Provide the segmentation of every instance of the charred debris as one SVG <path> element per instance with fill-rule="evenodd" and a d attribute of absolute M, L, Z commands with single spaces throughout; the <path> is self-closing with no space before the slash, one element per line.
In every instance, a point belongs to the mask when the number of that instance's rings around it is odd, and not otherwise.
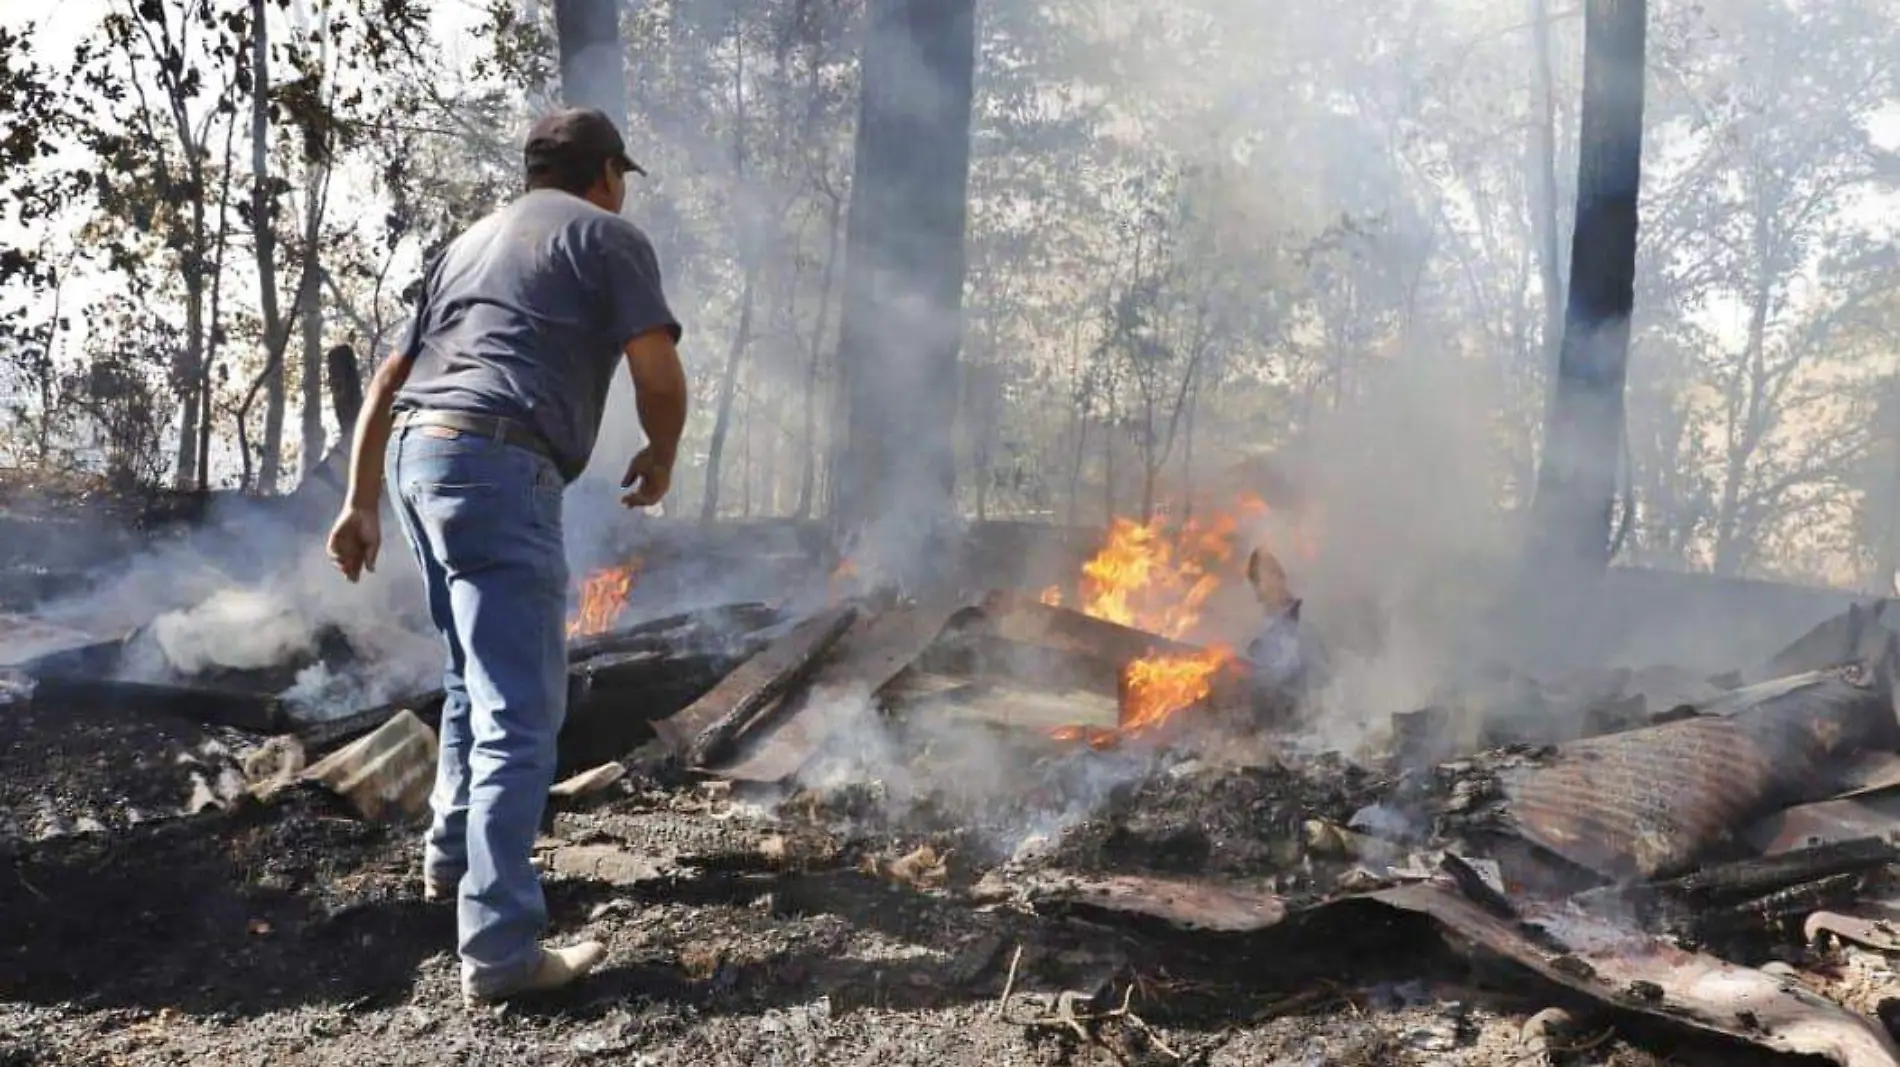
<path fill-rule="evenodd" d="M 1313 752 L 1298 742 L 1309 678 L 1275 655 L 1235 653 L 1008 590 L 916 598 L 833 594 L 804 604 L 735 603 L 574 633 L 570 645 L 570 712 L 543 856 L 550 878 L 628 895 L 665 890 L 707 900 L 772 894 L 790 900 L 841 880 L 876 890 L 865 907 L 889 907 L 892 894 L 987 918 L 944 981 L 993 997 L 1001 1019 L 1112 1063 L 1205 1063 L 1226 1027 L 1356 1005 L 1351 984 L 1459 967 L 1472 988 L 1495 990 L 1533 1015 L 1505 1056 L 1516 1062 L 1590 1062 L 1591 1034 L 1662 1048 L 1684 1038 L 1859 1067 L 1899 1064 L 1900 982 L 1870 982 L 1900 950 L 1900 733 L 1893 684 L 1900 643 L 1876 604 L 1823 624 L 1762 666 L 1711 679 L 1676 671 L 1605 671 L 1542 683 L 1513 676 L 1394 717 L 1376 753 Z M 426 808 L 439 692 L 318 720 L 301 719 L 276 696 L 302 663 L 160 681 L 121 681 L 114 666 L 132 639 L 100 641 L 14 616 L 5 635 L 18 663 L 0 700 L 16 754 L 39 751 L 64 784 L 53 797 L 8 784 L 0 855 L 17 866 L 64 837 L 142 833 L 244 836 L 266 810 L 322 802 L 362 823 L 404 823 Z M 311 657 L 345 665 L 356 651 L 334 636 Z M 1269 604 L 1278 642 L 1299 610 Z"/>

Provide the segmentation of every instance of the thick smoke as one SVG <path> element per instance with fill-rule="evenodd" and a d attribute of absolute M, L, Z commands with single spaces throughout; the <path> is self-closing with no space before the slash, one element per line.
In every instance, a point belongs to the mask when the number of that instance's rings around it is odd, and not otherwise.
<path fill-rule="evenodd" d="M 385 517 L 385 540 L 377 571 L 353 586 L 338 575 L 323 552 L 324 525 L 252 502 L 232 501 L 219 506 L 200 530 L 154 547 L 82 595 L 43 607 L 42 616 L 103 636 L 131 635 L 118 673 L 130 681 L 172 681 L 237 672 L 261 672 L 320 657 L 340 639 L 348 651 L 335 671 L 316 661 L 282 695 L 300 713 L 319 719 L 424 691 L 439 682 L 444 653 L 428 625 L 419 575 L 392 517 Z"/>

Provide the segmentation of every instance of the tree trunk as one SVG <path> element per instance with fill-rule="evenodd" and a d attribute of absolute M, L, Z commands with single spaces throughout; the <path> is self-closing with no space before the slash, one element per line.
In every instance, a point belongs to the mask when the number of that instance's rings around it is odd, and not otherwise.
<path fill-rule="evenodd" d="M 750 343 L 757 274 L 763 256 L 749 209 L 742 205 L 739 212 L 738 231 L 739 253 L 743 261 L 743 276 L 739 319 L 727 356 L 709 448 L 700 518 L 703 523 L 713 523 L 718 513 L 724 452 L 729 433 L 734 399 L 745 352 Z M 733 151 L 735 183 L 743 189 L 746 175 L 746 116 L 745 107 L 743 27 L 735 24 L 736 61 L 733 88 L 735 119 Z M 748 452 L 747 483 L 742 488 L 750 511 L 749 456 Z"/>
<path fill-rule="evenodd" d="M 748 258 L 741 293 L 739 319 L 727 354 L 711 438 L 708 447 L 707 465 L 700 517 L 702 522 L 710 523 L 716 519 L 720 502 L 721 478 L 724 454 L 729 435 L 734 403 L 743 357 L 751 339 L 755 286 L 756 258 L 747 252 Z"/>
<path fill-rule="evenodd" d="M 954 430 L 964 277 L 975 29 L 974 0 L 870 0 L 862 63 L 862 84 L 847 235 L 845 288 L 838 356 L 849 378 L 849 439 L 839 483 L 841 533 L 862 537 L 873 524 L 892 527 L 875 539 L 890 558 L 873 562 L 895 567 L 925 562 L 932 533 L 954 520 Z"/>
<path fill-rule="evenodd" d="M 1534 231 L 1544 308 L 1542 346 L 1545 373 L 1549 373 L 1557 362 L 1564 324 L 1563 284 L 1557 206 L 1556 155 L 1556 103 L 1551 53 L 1551 24 L 1547 0 L 1529 0 L 1535 76 L 1529 165 L 1530 215 Z"/>
<path fill-rule="evenodd" d="M 266 405 L 261 464 L 255 489 L 264 494 L 274 493 L 280 469 L 286 398 L 282 356 L 273 358 L 272 353 L 281 351 L 279 340 L 288 328 L 282 317 L 277 284 L 276 239 L 271 209 L 274 200 L 269 170 L 269 99 L 270 93 L 267 0 L 251 0 L 252 41 L 252 190 L 251 218 L 267 364 L 265 369 Z"/>
<path fill-rule="evenodd" d="M 842 217 L 836 200 L 831 202 L 827 222 L 827 252 L 821 279 L 816 318 L 812 337 L 803 403 L 803 437 L 805 457 L 796 516 L 801 520 L 810 519 L 815 504 L 817 476 L 821 452 L 819 448 L 816 417 L 821 358 L 827 336 L 827 327 L 842 231 Z"/>
<path fill-rule="evenodd" d="M 316 270 L 306 269 L 302 274 L 301 293 L 298 298 L 302 330 L 302 357 L 300 371 L 300 477 L 309 473 L 321 459 L 326 437 L 322 417 L 324 356 L 323 341 L 324 319 L 319 291 L 320 277 Z M 318 254 L 315 250 L 316 233 L 312 232 L 307 239 L 313 242 L 311 256 L 314 260 Z"/>
<path fill-rule="evenodd" d="M 325 439 L 323 416 L 323 384 L 325 365 L 323 342 L 324 319 L 320 290 L 322 276 L 320 251 L 323 197 L 319 196 L 319 185 L 328 181 L 326 173 L 313 158 L 306 162 L 303 175 L 305 214 L 303 230 L 304 264 L 297 301 L 302 325 L 302 358 L 300 364 L 300 432 L 299 477 L 307 476 L 323 458 Z M 318 25 L 316 36 L 316 67 L 325 70 L 327 59 L 327 25 Z M 309 8 L 298 6 L 304 29 L 312 29 Z"/>
<path fill-rule="evenodd" d="M 183 410 L 181 418 L 175 482 L 178 489 L 190 489 L 195 481 L 200 489 L 204 488 L 200 471 L 200 422 L 209 420 L 209 409 L 201 411 L 201 402 L 206 399 L 201 384 L 204 373 L 202 342 L 204 335 L 204 299 L 202 274 L 188 271 L 185 278 L 186 292 L 186 333 L 185 346 L 175 372 L 183 390 Z"/>
<path fill-rule="evenodd" d="M 1607 566 L 1618 456 L 1624 421 L 1624 395 L 1634 283 L 1644 94 L 1645 8 L 1644 0 L 1587 0 L 1584 87 L 1581 111 L 1577 205 L 1564 336 L 1550 405 L 1533 515 L 1538 563 L 1543 567 L 1582 576 L 1598 574 Z"/>
<path fill-rule="evenodd" d="M 555 0 L 554 8 L 563 100 L 570 106 L 599 108 L 624 134 L 628 119 L 626 76 L 616 0 Z"/>

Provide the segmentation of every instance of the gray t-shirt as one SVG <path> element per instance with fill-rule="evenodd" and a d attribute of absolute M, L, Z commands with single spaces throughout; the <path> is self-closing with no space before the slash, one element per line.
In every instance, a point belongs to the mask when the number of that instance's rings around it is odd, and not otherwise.
<path fill-rule="evenodd" d="M 538 431 L 552 450 L 565 478 L 572 482 L 586 467 L 597 437 L 612 377 L 628 340 L 657 328 L 668 328 L 677 342 L 682 330 L 666 304 L 656 255 L 644 233 L 630 222 L 567 192 L 533 190 L 482 220 L 454 240 L 425 276 L 416 312 L 398 355 L 415 360 L 409 378 L 395 400 L 396 410 L 438 410 L 506 417 Z"/>

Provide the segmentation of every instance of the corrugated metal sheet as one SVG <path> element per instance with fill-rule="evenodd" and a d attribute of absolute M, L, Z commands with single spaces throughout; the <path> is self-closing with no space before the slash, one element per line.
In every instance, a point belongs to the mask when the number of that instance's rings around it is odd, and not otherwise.
<path fill-rule="evenodd" d="M 1723 701 L 1723 713 L 1564 744 L 1547 764 L 1507 775 L 1503 782 L 1510 822 L 1521 836 L 1581 866 L 1613 878 L 1650 877 L 1683 871 L 1702 855 L 1774 808 L 1829 796 L 1844 758 L 1873 746 L 1891 746 L 1896 727 L 1889 682 L 1859 667 L 1848 667 L 1777 680 L 1732 694 Z"/>
<path fill-rule="evenodd" d="M 1757 970 L 1681 949 L 1661 939 L 1628 930 L 1613 921 L 1572 911 L 1527 911 L 1518 922 L 1490 914 L 1443 883 L 1421 883 L 1373 893 L 1369 898 L 1391 907 L 1431 917 L 1458 940 L 1511 960 L 1547 979 L 1607 1005 L 1785 1053 L 1821 1057 L 1843 1067 L 1900 1067 L 1900 1049 L 1878 1024 L 1808 990 Z"/>

